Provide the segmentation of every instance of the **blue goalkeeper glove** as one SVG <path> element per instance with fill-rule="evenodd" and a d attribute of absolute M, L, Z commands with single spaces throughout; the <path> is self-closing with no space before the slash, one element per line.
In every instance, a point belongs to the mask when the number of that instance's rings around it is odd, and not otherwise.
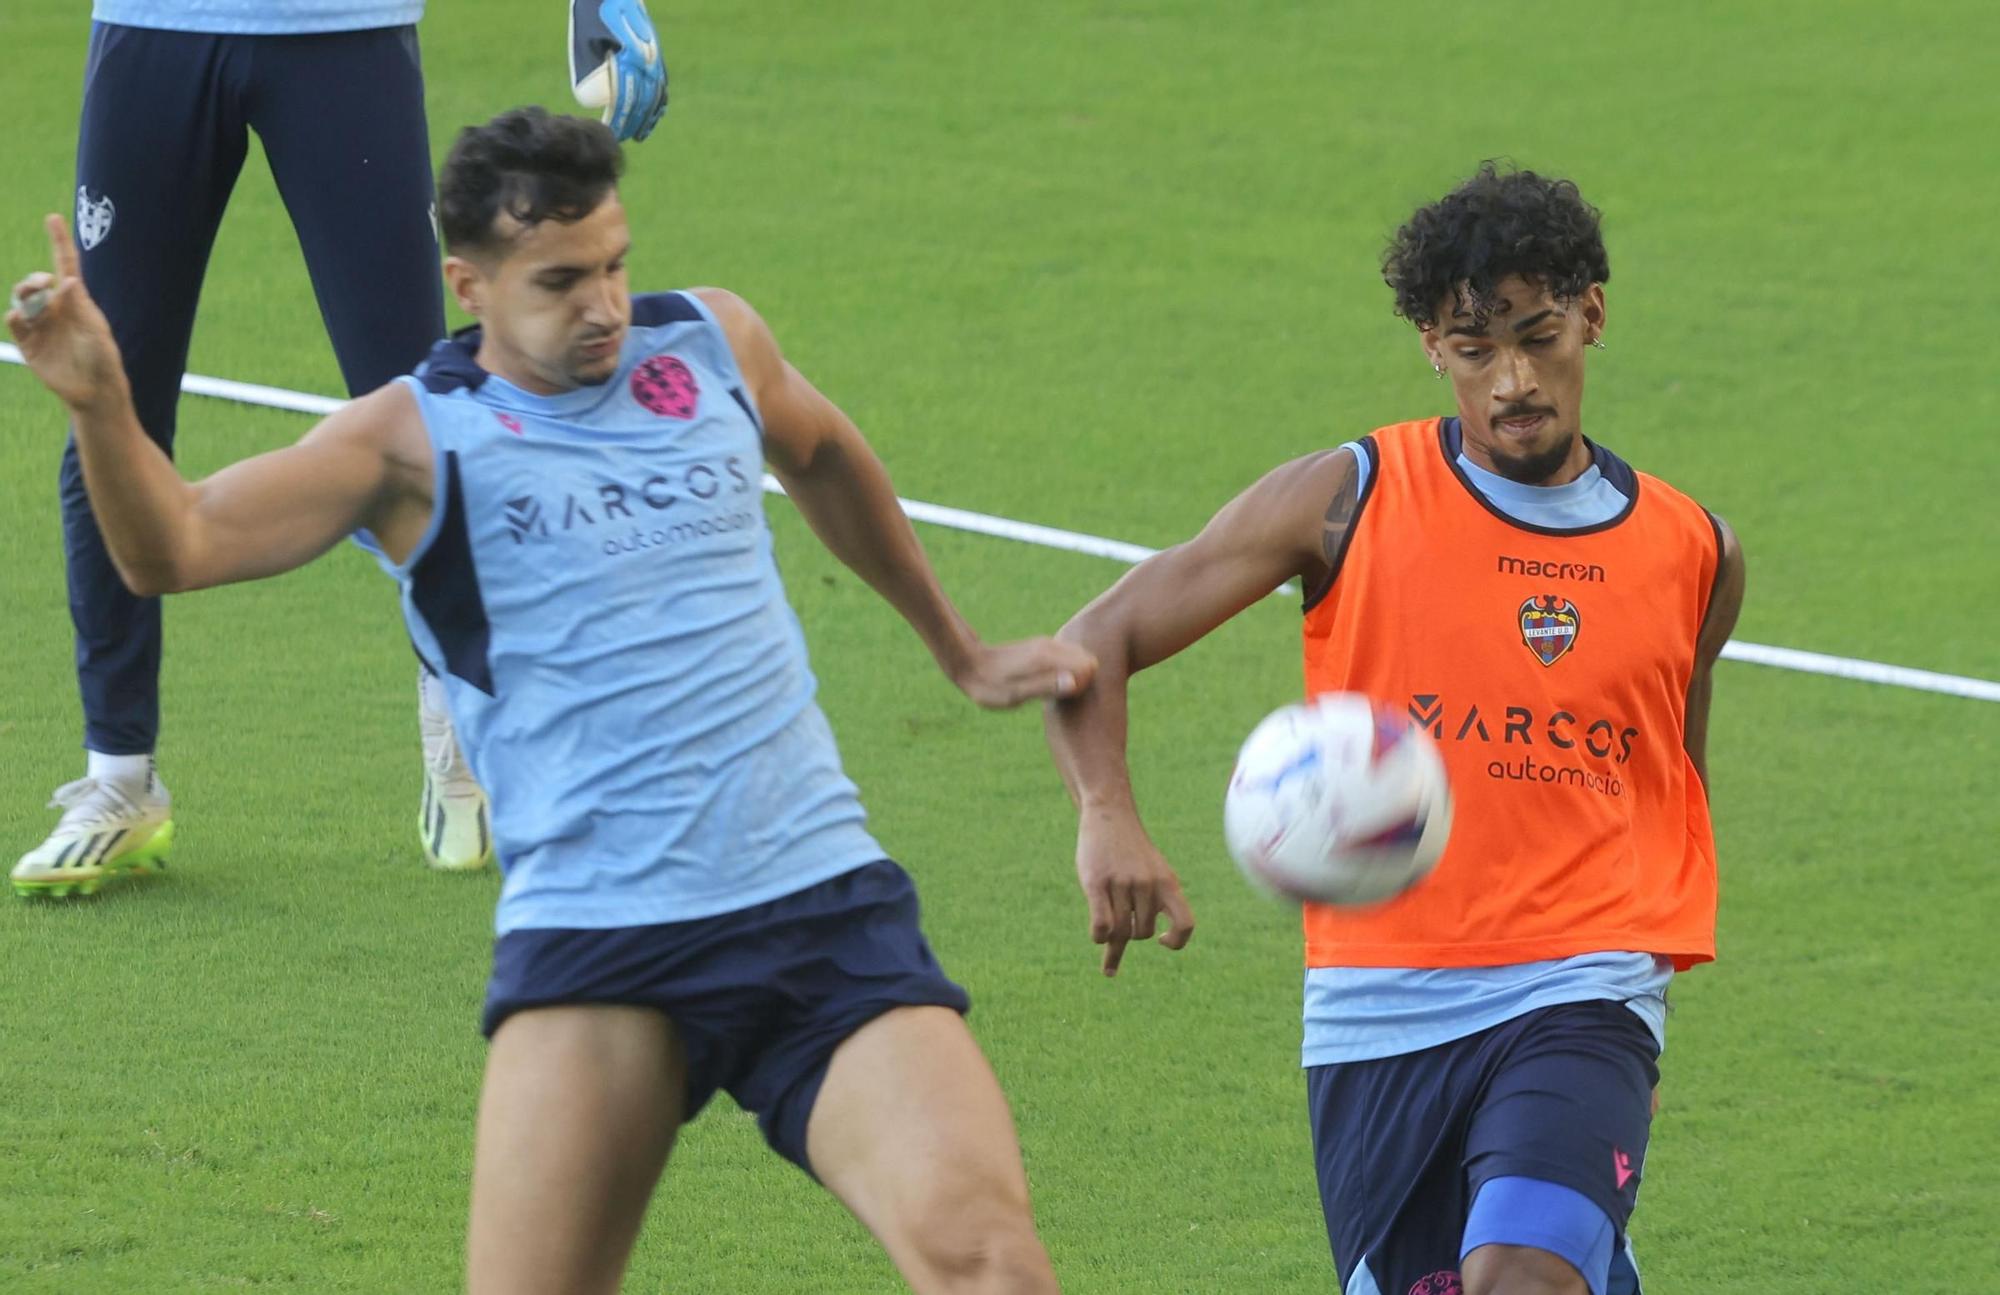
<path fill-rule="evenodd" d="M 574 96 L 581 106 L 602 110 L 602 120 L 620 140 L 643 140 L 651 133 L 665 109 L 668 100 L 667 71 L 655 31 L 642 0 L 570 0 L 570 69 Z"/>

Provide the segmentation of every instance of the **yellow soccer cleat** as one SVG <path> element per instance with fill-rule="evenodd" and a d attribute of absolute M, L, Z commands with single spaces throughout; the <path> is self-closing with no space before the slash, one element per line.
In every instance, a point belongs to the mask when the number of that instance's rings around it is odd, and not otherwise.
<path fill-rule="evenodd" d="M 19 860 L 9 876 L 15 892 L 25 897 L 61 897 L 94 894 L 106 881 L 121 874 L 150 872 L 163 869 L 174 835 L 170 797 L 157 776 L 149 773 L 144 785 L 136 787 L 117 780 L 85 778 L 61 786 L 48 805 L 65 811 L 49 837 Z"/>

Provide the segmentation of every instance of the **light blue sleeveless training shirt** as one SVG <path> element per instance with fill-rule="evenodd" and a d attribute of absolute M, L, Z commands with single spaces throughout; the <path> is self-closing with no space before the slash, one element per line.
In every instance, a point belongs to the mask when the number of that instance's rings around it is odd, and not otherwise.
<path fill-rule="evenodd" d="M 361 30 L 412 25 L 422 17 L 425 0 L 95 0 L 91 16 L 97 22 L 133 27 L 222 34 L 305 34 Z"/>
<path fill-rule="evenodd" d="M 419 652 L 444 680 L 460 744 L 491 801 L 494 843 L 505 876 L 496 928 L 607 928 L 692 919 L 747 908 L 882 858 L 819 707 L 800 626 L 784 596 L 763 511 L 761 426 L 722 329 L 692 294 L 638 296 L 618 369 L 610 382 L 544 398 L 521 390 L 476 365 L 477 335 L 442 341 L 406 384 L 416 395 L 435 451 L 435 505 L 429 529 L 407 562 L 382 564 L 400 583 L 405 620 Z"/>
<path fill-rule="evenodd" d="M 1544 1007 L 1596 999 L 1622 1002 L 1644 1022 L 1662 1050 L 1665 1042 L 1666 995 L 1673 973 L 1671 961 L 1640 951 L 1607 951 L 1507 966 L 1430 968 L 1316 967 L 1305 972 L 1302 1064 L 1308 1067 L 1407 1054 L 1467 1036 Z M 1456 462 L 1474 487 L 1495 507 L 1518 521 L 1553 531 L 1590 527 L 1616 516 L 1630 502 L 1594 463 L 1574 481 L 1553 488 L 1522 485 L 1480 467 L 1460 452 Z M 1371 460 L 1356 443 L 1344 445 L 1358 463 L 1357 488 L 1365 488 Z"/>

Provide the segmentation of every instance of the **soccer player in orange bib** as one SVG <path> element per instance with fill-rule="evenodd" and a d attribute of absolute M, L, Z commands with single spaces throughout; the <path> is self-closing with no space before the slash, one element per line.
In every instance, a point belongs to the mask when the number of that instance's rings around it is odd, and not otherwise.
<path fill-rule="evenodd" d="M 1716 874 L 1704 761 L 1712 667 L 1735 624 L 1744 589 L 1744 557 L 1730 529 L 1688 497 L 1583 436 L 1582 401 L 1589 348 L 1603 346 L 1609 269 L 1596 213 L 1571 182 L 1487 166 L 1398 231 L 1383 267 L 1399 313 L 1416 326 L 1426 359 L 1454 391 L 1457 414 L 1405 422 L 1280 466 L 1234 499 L 1194 538 L 1144 562 L 1075 617 L 1062 633 L 1098 657 L 1093 685 L 1049 709 L 1050 746 L 1080 812 L 1077 870 L 1109 974 L 1129 941 L 1152 939 L 1164 914 L 1168 948 L 1184 947 L 1194 923 L 1176 876 L 1147 835 L 1134 806 L 1125 758 L 1128 676 L 1177 653 L 1289 579 L 1302 582 L 1307 693 L 1357 692 L 1401 704 L 1441 747 L 1457 798 L 1453 838 L 1433 875 L 1399 898 L 1366 909 L 1305 908 L 1304 1052 L 1319 1189 L 1344 1295 L 1624 1295 L 1640 1288 L 1625 1231 L 1643 1173 L 1671 977 L 1713 956 Z"/>

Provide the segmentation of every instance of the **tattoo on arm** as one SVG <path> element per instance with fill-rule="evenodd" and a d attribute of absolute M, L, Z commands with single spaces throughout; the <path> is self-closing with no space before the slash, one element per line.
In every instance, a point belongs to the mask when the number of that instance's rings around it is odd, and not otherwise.
<path fill-rule="evenodd" d="M 1359 503 L 1358 472 L 1351 451 L 1336 451 L 1347 463 L 1335 487 L 1333 497 L 1324 515 L 1322 542 L 1322 554 L 1329 570 L 1336 569 Z"/>

